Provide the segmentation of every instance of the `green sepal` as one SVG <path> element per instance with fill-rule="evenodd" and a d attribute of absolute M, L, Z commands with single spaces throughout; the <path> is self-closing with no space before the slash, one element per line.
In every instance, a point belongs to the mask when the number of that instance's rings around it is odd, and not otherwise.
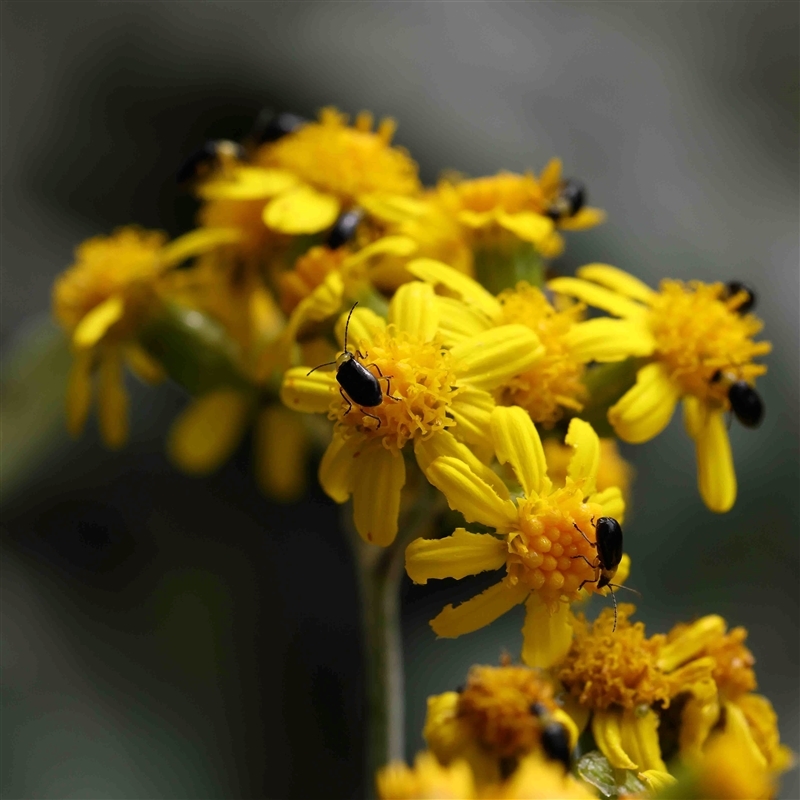
<path fill-rule="evenodd" d="M 634 771 L 614 768 L 605 756 L 598 750 L 594 750 L 582 756 L 577 763 L 577 773 L 583 780 L 596 788 L 606 797 L 615 798 L 621 796 L 638 795 L 647 791 L 647 785 L 640 780 Z"/>
<path fill-rule="evenodd" d="M 239 368 L 239 348 L 221 324 L 202 312 L 176 304 L 165 304 L 142 329 L 138 340 L 144 349 L 161 364 L 172 379 L 193 395 L 199 395 L 218 388 L 227 387 L 244 389 L 253 387 Z"/>
<path fill-rule="evenodd" d="M 579 416 L 591 425 L 600 437 L 614 437 L 614 432 L 607 418 L 608 410 L 635 384 L 637 372 L 645 361 L 638 358 L 629 358 L 622 361 L 592 366 L 585 372 L 584 383 L 588 394 L 588 398 Z"/>
<path fill-rule="evenodd" d="M 497 294 L 506 289 L 514 288 L 521 281 L 525 281 L 531 285 L 540 288 L 545 284 L 546 265 L 541 255 L 532 244 L 525 242 L 515 242 L 513 247 L 477 247 L 474 252 L 474 259 L 476 278 L 490 293 Z"/>

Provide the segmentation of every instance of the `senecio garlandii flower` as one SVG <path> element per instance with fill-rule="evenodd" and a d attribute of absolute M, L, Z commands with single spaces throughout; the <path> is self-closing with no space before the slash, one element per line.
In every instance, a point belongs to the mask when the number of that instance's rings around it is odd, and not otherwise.
<path fill-rule="evenodd" d="M 767 371 L 754 290 L 739 281 L 662 280 L 657 289 L 609 263 L 588 263 L 574 277 L 554 275 L 551 260 L 566 250 L 565 233 L 589 230 L 605 220 L 604 212 L 588 205 L 585 185 L 564 176 L 559 158 L 520 174 L 507 171 L 476 178 L 451 173 L 425 188 L 411 154 L 394 143 L 395 122 L 324 108 L 315 121 L 292 114 L 262 114 L 242 142 L 208 141 L 178 169 L 179 183 L 197 198 L 197 228 L 177 238 L 131 226 L 85 241 L 53 288 L 53 313 L 70 337 L 74 358 L 67 394 L 67 428 L 76 436 L 84 429 L 94 397 L 101 437 L 110 448 L 122 447 L 129 435 L 125 366 L 147 384 L 171 377 L 192 396 L 170 433 L 166 448 L 173 463 L 190 474 L 206 474 L 225 462 L 251 428 L 256 478 L 274 502 L 302 498 L 309 460 L 317 460 L 321 489 L 343 509 L 365 585 L 383 588 L 364 599 L 369 675 L 368 763 L 380 798 L 586 798 L 593 797 L 772 798 L 794 755 L 780 741 L 774 707 L 759 693 L 746 633 L 713 613 L 648 636 L 630 604 L 616 602 L 630 575 L 645 598 L 645 576 L 659 565 L 655 553 L 631 570 L 622 528 L 631 498 L 639 526 L 647 525 L 647 510 L 636 506 L 632 470 L 616 443 L 643 444 L 665 430 L 679 401 L 696 451 L 699 493 L 711 512 L 729 512 L 737 492 L 729 429 L 733 416 L 748 429 L 760 425 L 765 409 L 754 383 Z M 458 606 L 447 605 L 430 623 L 438 637 L 460 637 L 488 625 L 517 605 L 525 606 L 522 651 L 496 665 L 475 665 L 461 685 L 428 700 L 424 750 L 409 767 L 385 731 L 403 728 L 386 686 L 396 679 L 382 649 L 397 629 L 397 617 L 368 608 L 397 592 L 402 563 L 414 583 L 494 572 L 494 582 Z M 599 593 L 606 605 L 593 622 L 586 619 L 586 602 Z"/>

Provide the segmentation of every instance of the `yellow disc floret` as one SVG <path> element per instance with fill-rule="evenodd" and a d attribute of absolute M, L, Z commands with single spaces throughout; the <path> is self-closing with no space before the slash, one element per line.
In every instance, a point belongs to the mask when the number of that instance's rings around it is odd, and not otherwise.
<path fill-rule="evenodd" d="M 53 292 L 54 313 L 59 322 L 68 330 L 74 329 L 87 313 L 114 295 L 124 293 L 128 302 L 126 316 L 130 317 L 130 301 L 135 301 L 138 294 L 145 293 L 154 284 L 160 273 L 159 254 L 168 239 L 165 234 L 131 226 L 119 229 L 109 236 L 99 236 L 88 239 L 76 248 L 76 262 L 57 279 Z"/>
<path fill-rule="evenodd" d="M 545 349 L 543 357 L 530 369 L 512 379 L 503 389 L 503 401 L 509 405 L 518 405 L 526 409 L 534 422 L 550 427 L 561 418 L 564 408 L 580 412 L 586 391 L 582 379 L 586 365 L 571 353 L 565 338 L 570 329 L 582 318 L 584 305 L 573 305 L 562 311 L 556 311 L 539 289 L 522 281 L 516 288 L 503 291 L 498 298 L 502 306 L 503 324 L 523 323 L 536 333 Z"/>
<path fill-rule="evenodd" d="M 347 116 L 332 108 L 324 108 L 320 114 L 319 122 L 307 124 L 272 144 L 262 147 L 255 157 L 255 164 L 287 170 L 319 190 L 333 194 L 346 202 L 355 202 L 360 195 L 374 193 L 409 195 L 421 192 L 416 165 L 405 150 L 390 145 L 396 124 L 390 119 L 383 119 L 374 132 L 372 114 L 364 112 L 358 115 L 352 128 L 347 123 Z"/>
<path fill-rule="evenodd" d="M 747 299 L 743 292 L 727 298 L 723 283 L 707 284 L 695 281 L 687 283 L 665 279 L 651 302 L 650 325 L 656 340 L 656 354 L 671 376 L 682 388 L 684 392 L 726 407 L 730 379 L 750 382 L 767 371 L 764 365 L 751 363 L 754 357 L 768 353 L 772 347 L 766 342 L 753 342 L 753 338 L 763 327 L 761 321 L 751 314 L 737 314 L 736 309 Z M 714 380 L 717 375 L 726 376 L 726 381 Z"/>
<path fill-rule="evenodd" d="M 458 392 L 452 357 L 436 341 L 424 341 L 391 325 L 376 334 L 361 350 L 363 357 L 358 359 L 380 382 L 384 397 L 380 405 L 363 409 L 338 396 L 331 406 L 329 417 L 337 422 L 337 427 L 345 437 L 356 431 L 370 438 L 380 438 L 385 447 L 394 452 L 400 450 L 408 440 L 416 438 L 426 439 L 456 423 L 447 414 L 451 402 Z"/>
<path fill-rule="evenodd" d="M 519 501 L 519 529 L 509 535 L 508 572 L 513 583 L 520 582 L 537 592 L 551 607 L 556 608 L 561 599 L 577 600 L 579 588 L 584 581 L 593 582 L 596 573 L 592 566 L 597 560 L 596 549 L 589 543 L 595 541 L 594 521 L 603 515 L 602 507 L 595 503 L 584 502 L 581 491 L 574 484 L 551 494 Z"/>

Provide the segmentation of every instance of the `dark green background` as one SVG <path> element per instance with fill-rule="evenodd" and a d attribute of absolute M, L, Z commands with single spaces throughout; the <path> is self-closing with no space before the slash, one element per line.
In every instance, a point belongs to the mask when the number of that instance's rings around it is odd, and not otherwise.
<path fill-rule="evenodd" d="M 131 221 L 178 232 L 191 221 L 191 203 L 177 196 L 170 179 L 180 159 L 208 135 L 239 135 L 264 104 L 312 115 L 323 104 L 396 116 L 399 141 L 412 150 L 428 182 L 445 166 L 474 174 L 541 167 L 552 154 L 562 156 L 568 173 L 587 180 L 592 201 L 610 213 L 606 226 L 571 237 L 562 271 L 592 260 L 610 261 L 654 284 L 662 276 L 711 280 L 745 279 L 757 287 L 767 337 L 776 345 L 760 387 L 769 412 L 758 432 L 731 428 L 740 486 L 738 504 L 728 516 L 711 515 L 696 496 L 693 452 L 678 420 L 655 442 L 626 450 L 640 472 L 626 538 L 643 617 L 653 631 L 711 611 L 750 628 L 761 688 L 776 704 L 785 741 L 798 750 L 798 6 L 794 3 L 145 3 L 7 2 L 2 5 L 2 87 L 3 581 L 3 797 L 30 798 L 352 797 L 360 793 L 361 704 L 356 595 L 348 551 L 336 526 L 336 508 L 317 491 L 302 506 L 275 508 L 252 487 L 247 446 L 217 476 L 196 481 L 173 472 L 162 455 L 164 432 L 186 399 L 174 388 L 134 389 L 133 442 L 120 455 L 102 451 L 93 428 L 79 444 L 68 443 L 60 420 L 66 354 L 45 324 L 50 286 L 79 240 Z M 502 651 L 519 652 L 521 616 L 513 613 L 484 632 L 437 643 L 425 622 L 445 604 L 470 595 L 487 581 L 404 587 L 410 754 L 418 749 L 426 695 L 460 684 L 470 663 L 495 663 Z M 800 797 L 795 771 L 784 783 L 784 798 Z"/>

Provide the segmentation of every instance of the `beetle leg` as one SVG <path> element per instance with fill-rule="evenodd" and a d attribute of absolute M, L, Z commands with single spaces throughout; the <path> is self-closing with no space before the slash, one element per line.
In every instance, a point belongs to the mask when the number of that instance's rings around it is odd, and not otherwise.
<path fill-rule="evenodd" d="M 583 555 L 578 554 L 580 555 L 571 556 L 572 559 L 582 558 L 591 568 L 596 568 L 597 565 L 591 562 Z"/>
<path fill-rule="evenodd" d="M 356 355 L 362 360 L 366 358 L 367 356 L 367 354 L 362 354 L 360 350 L 357 349 L 356 351 Z"/>
<path fill-rule="evenodd" d="M 588 538 L 583 532 L 577 525 L 577 524 L 573 522 L 573 526 L 583 537 L 591 546 L 596 548 L 596 543 L 588 539 Z"/>
<path fill-rule="evenodd" d="M 590 583 L 596 583 L 598 579 L 594 578 L 596 579 L 587 579 L 582 582 L 578 588 L 578 592 L 582 589 L 585 584 Z"/>
<path fill-rule="evenodd" d="M 382 378 L 384 377 L 382 372 L 378 364 L 374 362 L 371 363 L 366 365 L 365 364 L 366 368 L 372 367 L 374 366 L 377 370 L 381 379 Z"/>
<path fill-rule="evenodd" d="M 345 412 L 343 416 L 348 414 L 351 410 L 353 404 L 345 394 L 343 389 L 340 387 L 339 391 L 344 401 L 348 403 L 348 408 L 346 412 Z"/>
<path fill-rule="evenodd" d="M 362 408 L 360 408 L 362 415 L 377 420 L 378 424 L 377 428 L 374 430 L 378 430 L 381 426 L 381 422 L 380 418 L 367 412 Z"/>

